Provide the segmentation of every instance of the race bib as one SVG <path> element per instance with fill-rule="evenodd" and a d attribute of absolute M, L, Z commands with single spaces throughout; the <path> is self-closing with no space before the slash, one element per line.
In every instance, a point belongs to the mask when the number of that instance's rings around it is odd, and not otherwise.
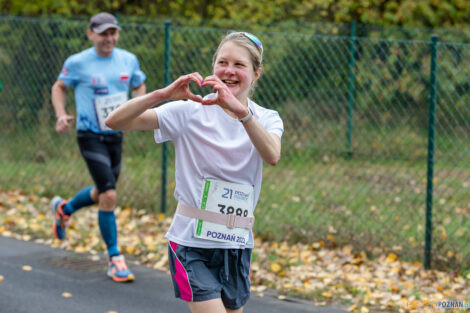
<path fill-rule="evenodd" d="M 105 125 L 105 121 L 107 117 L 110 113 L 128 100 L 126 91 L 114 94 L 100 97 L 94 99 L 94 105 L 95 111 L 99 125 L 100 130 L 102 131 L 113 130 Z"/>
<path fill-rule="evenodd" d="M 245 217 L 253 217 L 253 204 L 254 190 L 253 186 L 232 183 L 210 179 L 204 181 L 204 183 L 201 200 L 201 209 L 224 214 L 233 214 Z M 244 245 L 248 242 L 250 230 L 242 228 L 228 228 L 227 226 L 200 220 L 198 220 L 195 233 L 195 237 L 203 239 L 221 242 L 234 243 Z"/>

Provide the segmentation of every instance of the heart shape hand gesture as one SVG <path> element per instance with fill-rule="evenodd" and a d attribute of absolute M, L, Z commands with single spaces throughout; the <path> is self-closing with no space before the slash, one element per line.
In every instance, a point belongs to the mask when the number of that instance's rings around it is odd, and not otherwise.
<path fill-rule="evenodd" d="M 202 103 L 203 99 L 200 95 L 194 95 L 189 88 L 189 83 L 192 81 L 196 83 L 201 88 L 204 81 L 202 77 L 197 71 L 193 73 L 181 76 L 176 80 L 162 90 L 164 93 L 166 99 L 181 100 L 179 99 L 188 99 Z"/>
<path fill-rule="evenodd" d="M 227 86 L 217 76 L 213 75 L 207 77 L 203 79 L 201 75 L 197 72 L 195 72 L 180 77 L 171 84 L 163 89 L 167 99 L 172 99 L 177 100 L 184 99 L 188 99 L 202 103 L 204 105 L 218 105 L 224 109 L 233 113 L 237 116 L 246 116 L 246 107 L 235 97 Z M 194 95 L 189 88 L 189 84 L 191 81 L 195 82 L 199 87 L 212 86 L 212 90 L 217 93 L 215 97 L 205 97 L 204 99 L 199 95 Z"/>

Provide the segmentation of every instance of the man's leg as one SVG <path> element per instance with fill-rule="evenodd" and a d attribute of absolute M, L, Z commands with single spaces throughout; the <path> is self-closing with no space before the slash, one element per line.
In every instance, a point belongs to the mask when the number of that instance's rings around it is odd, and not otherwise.
<path fill-rule="evenodd" d="M 120 254 L 117 241 L 117 226 L 114 211 L 116 203 L 116 191 L 112 189 L 104 192 L 99 195 L 99 202 L 98 221 L 102 237 L 106 244 L 109 257 L 109 265 L 107 275 L 117 282 L 129 282 L 134 280 L 134 275 L 128 268 L 123 255 Z"/>
<path fill-rule="evenodd" d="M 106 244 L 109 257 L 111 258 L 120 254 L 118 247 L 117 240 L 117 228 L 114 210 L 116 203 L 116 199 L 117 197 L 115 189 L 111 189 L 104 192 L 99 195 L 99 203 L 98 220 L 101 233 L 102 237 Z"/>
<path fill-rule="evenodd" d="M 87 186 L 82 189 L 71 199 L 63 206 L 63 213 L 70 215 L 74 213 L 78 210 L 86 206 L 89 206 L 98 202 L 98 192 L 95 186 Z"/>
<path fill-rule="evenodd" d="M 65 239 L 66 233 L 66 228 L 68 221 L 72 215 L 72 214 L 83 207 L 91 205 L 98 202 L 98 193 L 97 189 L 93 186 L 87 186 L 79 191 L 71 200 L 67 201 L 58 196 L 54 197 L 51 201 L 51 206 L 52 212 L 54 216 L 54 234 L 57 239 Z"/>

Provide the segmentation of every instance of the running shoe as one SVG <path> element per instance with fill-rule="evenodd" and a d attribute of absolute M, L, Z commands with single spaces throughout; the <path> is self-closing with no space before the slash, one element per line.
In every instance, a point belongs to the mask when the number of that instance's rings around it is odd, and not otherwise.
<path fill-rule="evenodd" d="M 112 278 L 114 281 L 119 282 L 130 282 L 134 280 L 134 276 L 133 274 L 128 268 L 125 261 L 124 255 L 118 255 L 112 257 L 108 264 L 109 264 L 108 270 L 107 272 L 107 276 Z"/>
<path fill-rule="evenodd" d="M 60 197 L 56 196 L 50 201 L 50 206 L 54 217 L 53 230 L 55 238 L 62 240 L 66 237 L 66 227 L 72 214 L 65 214 L 63 211 L 63 207 L 67 202 Z"/>

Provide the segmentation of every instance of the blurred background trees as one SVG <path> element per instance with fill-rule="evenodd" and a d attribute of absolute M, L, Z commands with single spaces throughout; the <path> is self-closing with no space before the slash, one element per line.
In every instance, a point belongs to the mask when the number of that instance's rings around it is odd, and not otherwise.
<path fill-rule="evenodd" d="M 190 1 L 182 0 L 116 0 L 92 1 L 74 0 L 0 0 L 0 13 L 5 14 L 34 16 L 48 14 L 57 14 L 67 16 L 88 16 L 103 10 L 129 16 L 141 16 L 157 18 L 179 18 L 207 20 L 222 20 L 227 19 L 235 21 L 256 22 L 280 22 L 288 20 L 294 20 L 300 22 L 326 22 L 345 23 L 354 20 L 360 23 L 368 24 L 435 27 L 463 26 L 470 23 L 470 2 L 466 0 L 248 0 L 244 1 L 234 0 L 194 0 Z"/>

